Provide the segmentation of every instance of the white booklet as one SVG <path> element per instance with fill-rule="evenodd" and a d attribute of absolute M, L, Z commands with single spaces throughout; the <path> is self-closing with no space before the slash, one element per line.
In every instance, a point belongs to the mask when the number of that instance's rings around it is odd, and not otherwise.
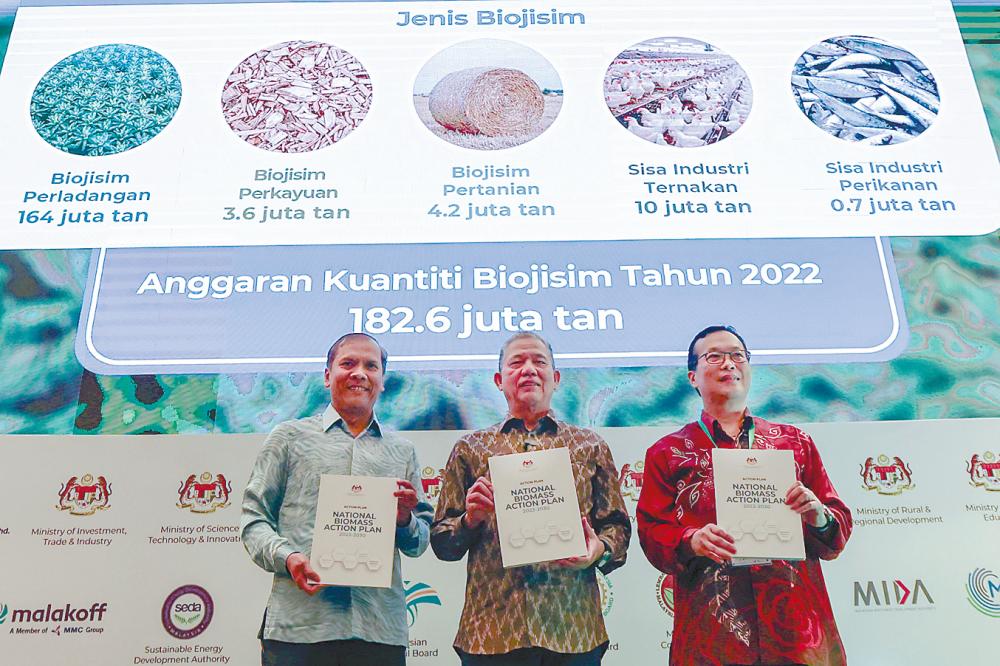
<path fill-rule="evenodd" d="M 797 560 L 805 559 L 802 519 L 784 502 L 786 493 L 796 480 L 793 453 L 788 450 L 722 449 L 712 449 L 716 506 L 717 524 L 734 538 L 736 550 L 735 564 L 760 563 L 746 558 Z"/>
<path fill-rule="evenodd" d="M 393 495 L 397 487 L 395 478 L 334 475 L 321 475 L 310 564 L 320 576 L 322 584 L 331 585 L 387 588 L 391 586 L 394 553 L 397 500 Z"/>
<path fill-rule="evenodd" d="M 509 568 L 570 557 L 586 555 L 587 551 L 581 519 L 581 514 L 568 449 L 563 447 L 525 453 L 490 457 L 489 463 L 503 566 Z"/>

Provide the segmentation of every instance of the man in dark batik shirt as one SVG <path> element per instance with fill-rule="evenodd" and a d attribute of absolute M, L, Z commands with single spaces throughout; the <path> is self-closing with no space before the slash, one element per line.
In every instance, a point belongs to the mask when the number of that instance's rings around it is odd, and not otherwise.
<path fill-rule="evenodd" d="M 646 556 L 656 568 L 675 577 L 675 619 L 670 658 L 671 665 L 738 664 L 807 664 L 811 666 L 835 666 L 847 663 L 824 581 L 819 560 L 836 558 L 845 546 L 853 527 L 850 511 L 834 490 L 812 439 L 794 426 L 775 424 L 749 414 L 746 404 L 751 378 L 750 355 L 741 336 L 729 326 L 712 326 L 699 333 L 690 344 L 688 359 L 688 378 L 703 400 L 702 418 L 659 440 L 646 453 L 643 487 L 636 512 L 640 542 Z M 711 452 L 714 447 L 792 450 L 798 479 L 786 493 L 785 502 L 802 517 L 806 552 L 805 561 L 775 561 L 754 566 L 732 566 L 731 559 L 735 554 L 734 540 L 716 522 L 715 500 Z"/>
<path fill-rule="evenodd" d="M 468 554 L 465 603 L 455 644 L 463 665 L 593 666 L 600 663 L 608 644 L 601 608 L 596 569 L 606 574 L 624 564 L 632 528 L 619 487 L 618 476 L 608 445 L 595 432 L 557 420 L 550 411 L 551 399 L 560 379 L 549 344 L 535 334 L 523 333 L 513 336 L 502 348 L 495 383 L 508 402 L 508 415 L 499 423 L 461 438 L 455 446 L 445 469 L 443 484 L 430 537 L 433 550 L 442 560 L 457 560 Z M 487 460 L 492 456 L 559 447 L 568 447 L 580 506 L 585 515 L 584 528 L 588 550 L 587 555 L 543 564 L 504 569 L 502 563 Z"/>

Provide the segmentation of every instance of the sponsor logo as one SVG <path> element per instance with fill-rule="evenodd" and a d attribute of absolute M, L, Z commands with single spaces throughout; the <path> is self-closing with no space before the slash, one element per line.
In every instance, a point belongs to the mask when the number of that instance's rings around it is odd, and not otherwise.
<path fill-rule="evenodd" d="M 600 570 L 596 570 L 596 578 L 600 594 L 602 616 L 608 617 L 614 602 L 613 584 Z"/>
<path fill-rule="evenodd" d="M 100 510 L 110 508 L 109 498 L 112 493 L 110 484 L 104 476 L 98 476 L 95 481 L 94 476 L 88 473 L 81 477 L 73 476 L 61 486 L 59 493 L 59 501 L 56 508 L 62 511 L 68 511 L 71 515 L 82 516 L 91 515 Z"/>
<path fill-rule="evenodd" d="M 206 471 L 198 477 L 193 474 L 189 475 L 179 488 L 176 507 L 188 510 L 194 513 L 211 513 L 218 509 L 227 508 L 230 504 L 231 484 L 223 474 L 213 475 Z"/>
<path fill-rule="evenodd" d="M 746 459 L 746 465 L 751 466 L 755 466 L 758 464 L 758 460 L 756 457 L 752 456 L 748 456 Z"/>
<path fill-rule="evenodd" d="M 669 574 L 663 574 L 659 576 L 656 585 L 656 589 L 657 601 L 663 611 L 672 617 L 674 616 L 674 582 L 673 575 Z"/>
<path fill-rule="evenodd" d="M 161 619 L 164 629 L 173 637 L 184 640 L 195 638 L 204 632 L 211 622 L 214 614 L 214 603 L 212 598 L 205 589 L 197 585 L 184 585 L 171 592 L 165 600 L 161 610 Z"/>
<path fill-rule="evenodd" d="M 362 485 L 360 484 L 353 484 L 351 488 L 351 492 L 354 494 L 362 494 L 364 489 Z"/>
<path fill-rule="evenodd" d="M 988 491 L 1000 492 L 1000 460 L 997 460 L 997 455 L 991 451 L 987 451 L 981 455 L 975 453 L 967 464 L 967 471 L 970 476 L 970 484 L 976 487 L 981 487 Z"/>
<path fill-rule="evenodd" d="M 978 568 L 969 573 L 966 586 L 969 603 L 979 612 L 994 618 L 1000 618 L 1000 576 L 990 570 Z"/>
<path fill-rule="evenodd" d="M 861 469 L 861 475 L 863 482 L 863 487 L 867 490 L 874 490 L 881 495 L 898 495 L 915 487 L 912 477 L 912 470 L 898 455 L 891 458 L 883 454 L 879 454 L 877 461 L 871 457 L 867 458 Z"/>
<path fill-rule="evenodd" d="M 933 606 L 935 602 L 924 582 L 920 579 L 916 579 L 911 583 L 897 580 L 881 580 L 853 581 L 853 604 L 856 609 L 888 610 L 918 607 L 929 608 Z"/>
<path fill-rule="evenodd" d="M 12 625 L 20 625 L 11 628 L 10 633 L 21 634 L 36 634 L 49 633 L 50 627 L 35 627 L 23 625 L 45 625 L 56 624 L 51 629 L 55 635 L 81 633 L 100 633 L 104 630 L 100 627 L 89 626 L 85 628 L 81 624 L 96 624 L 102 622 L 108 610 L 108 602 L 94 602 L 90 605 L 77 607 L 72 604 L 49 604 L 41 608 L 11 608 L 6 604 L 0 604 L 0 626 L 9 620 Z"/>
<path fill-rule="evenodd" d="M 627 463 L 622 466 L 620 473 L 620 487 L 622 495 L 631 499 L 637 502 L 642 489 L 644 461 L 638 461 L 630 465 Z"/>
<path fill-rule="evenodd" d="M 526 459 L 522 461 L 522 467 L 526 469 L 531 468 L 534 464 L 533 460 L 529 459 Z"/>
<path fill-rule="evenodd" d="M 419 611 L 419 606 L 427 604 L 441 606 L 442 604 L 438 592 L 428 584 L 419 582 L 404 581 L 404 588 L 406 608 L 408 619 L 408 623 L 411 628 L 414 625 L 417 619 Z"/>
<path fill-rule="evenodd" d="M 429 466 L 423 468 L 422 473 L 422 486 L 423 492 L 427 500 L 432 506 L 436 508 L 442 485 L 443 474 L 443 470 L 436 470 Z"/>

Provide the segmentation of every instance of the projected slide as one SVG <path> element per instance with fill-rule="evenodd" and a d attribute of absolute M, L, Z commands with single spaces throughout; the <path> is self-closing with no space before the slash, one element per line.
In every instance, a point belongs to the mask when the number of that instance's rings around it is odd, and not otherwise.
<path fill-rule="evenodd" d="M 375 335 L 393 350 L 393 363 L 405 368 L 494 367 L 498 346 L 518 330 L 534 331 L 554 341 L 561 365 L 635 366 L 685 363 L 691 329 L 713 324 L 723 312 L 756 340 L 755 357 L 761 362 L 875 361 L 895 357 L 905 348 L 908 334 L 890 249 L 882 239 L 846 239 L 575 242 L 515 244 L 431 244 L 410 246 L 405 256 L 384 256 L 378 246 L 258 248 L 124 249 L 94 251 L 76 346 L 78 358 L 89 368 L 101 374 L 307 370 L 321 366 L 331 331 L 356 330 Z M 782 317 L 783 325 L 773 326 L 774 316 Z"/>
<path fill-rule="evenodd" d="M 7 151 L 23 158 L 0 166 L 0 243 L 6 248 L 355 244 L 983 234 L 996 228 L 994 192 L 1000 172 L 971 72 L 947 0 L 906 3 L 907 12 L 873 10 L 868 0 L 805 2 L 779 18 L 751 3 L 725 3 L 710 13 L 697 3 L 577 1 L 570 6 L 489 5 L 479 2 L 409 3 L 172 4 L 20 7 L 0 78 L 0 136 Z"/>

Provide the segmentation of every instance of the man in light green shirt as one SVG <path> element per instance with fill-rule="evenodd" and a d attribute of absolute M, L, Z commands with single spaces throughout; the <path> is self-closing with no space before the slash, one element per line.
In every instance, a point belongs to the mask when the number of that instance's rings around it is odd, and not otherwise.
<path fill-rule="evenodd" d="M 243 545 L 256 565 L 275 574 L 261 632 L 263 666 L 324 663 L 358 666 L 404 664 L 408 633 L 399 551 L 416 558 L 427 548 L 432 509 L 423 496 L 419 465 L 413 445 L 394 433 L 383 431 L 374 414 L 374 405 L 383 389 L 387 354 L 374 338 L 358 333 L 342 336 L 329 350 L 324 378 L 332 401 L 323 414 L 281 423 L 267 437 L 255 463 L 243 500 L 241 524 Z M 324 474 L 396 477 L 398 504 L 391 588 L 323 586 L 309 562 L 320 477 Z"/>

